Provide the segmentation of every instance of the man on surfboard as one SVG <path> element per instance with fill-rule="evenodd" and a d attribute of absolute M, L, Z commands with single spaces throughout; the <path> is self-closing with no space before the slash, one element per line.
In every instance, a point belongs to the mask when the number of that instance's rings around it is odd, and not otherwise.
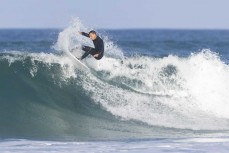
<path fill-rule="evenodd" d="M 90 54 L 96 59 L 99 60 L 103 57 L 104 51 L 104 44 L 102 39 L 98 36 L 97 35 L 95 31 L 93 30 L 88 33 L 82 32 L 78 32 L 82 35 L 88 37 L 92 40 L 95 47 L 96 48 L 94 48 L 87 46 L 82 46 L 82 50 L 85 51 L 85 52 L 81 58 L 79 59 L 81 60 L 85 58 Z"/>

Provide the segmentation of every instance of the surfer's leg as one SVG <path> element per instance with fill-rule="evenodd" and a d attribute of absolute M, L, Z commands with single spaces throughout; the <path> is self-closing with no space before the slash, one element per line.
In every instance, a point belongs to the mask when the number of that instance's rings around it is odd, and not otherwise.
<path fill-rule="evenodd" d="M 82 49 L 82 50 L 86 51 L 85 52 L 81 58 L 81 60 L 88 56 L 89 54 L 93 55 L 97 53 L 96 52 L 95 49 L 87 46 L 83 46 Z"/>
<path fill-rule="evenodd" d="M 82 50 L 86 52 L 90 51 L 90 50 L 94 48 L 87 46 L 82 46 Z"/>

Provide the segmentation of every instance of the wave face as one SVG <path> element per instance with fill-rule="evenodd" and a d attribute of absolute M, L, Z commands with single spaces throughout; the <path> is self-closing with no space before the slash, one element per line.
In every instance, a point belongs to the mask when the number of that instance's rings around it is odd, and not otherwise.
<path fill-rule="evenodd" d="M 1 122 L 0 131 L 1 136 L 12 137 L 18 136 L 19 137 L 73 137 L 85 139 L 140 137 L 151 137 L 157 134 L 159 129 L 163 130 L 168 132 L 161 132 L 157 135 L 165 136 L 171 129 L 178 130 L 228 130 L 229 125 L 228 100 L 228 87 L 229 67 L 222 62 L 213 52 L 203 52 L 192 55 L 188 58 L 180 58 L 175 56 L 171 56 L 163 58 L 135 57 L 126 58 L 123 63 L 118 59 L 106 57 L 95 65 L 88 60 L 86 64 L 90 67 L 90 71 L 82 71 L 69 57 L 42 53 L 31 53 L 13 52 L 1 54 L 0 65 L 1 72 L 0 77 L 1 91 L 0 102 L 0 124 Z"/>
<path fill-rule="evenodd" d="M 82 140 L 105 139 L 139 138 L 192 136 L 217 134 L 228 135 L 229 125 L 229 97 L 228 93 L 229 89 L 229 66 L 219 59 L 219 55 L 209 50 L 204 50 L 186 57 L 180 57 L 172 55 L 166 57 L 158 58 L 146 56 L 136 56 L 124 57 L 121 50 L 106 38 L 106 54 L 103 59 L 99 61 L 89 58 L 84 61 L 90 70 L 84 70 L 72 59 L 65 54 L 70 49 L 76 46 L 86 43 L 85 39 L 72 34 L 84 28 L 80 22 L 76 21 L 72 25 L 60 33 L 57 42 L 53 47 L 59 52 L 58 54 L 50 53 L 28 53 L 17 51 L 5 52 L 0 54 L 0 133 L 1 137 L 7 137 L 67 139 L 78 139 Z M 74 54 L 77 55 L 80 51 L 75 49 Z"/>

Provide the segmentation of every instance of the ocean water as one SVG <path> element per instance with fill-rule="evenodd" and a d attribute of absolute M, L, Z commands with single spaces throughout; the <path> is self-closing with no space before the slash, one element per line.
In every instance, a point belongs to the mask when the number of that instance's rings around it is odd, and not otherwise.
<path fill-rule="evenodd" d="M 92 29 L 83 25 L 79 20 L 75 20 L 64 29 L 0 29 L 0 152 L 105 152 L 222 152 L 226 152 L 229 148 L 229 62 L 229 30 L 174 30 L 144 29 L 120 30 L 96 29 L 105 42 L 105 56 L 99 62 L 90 56 L 82 62 L 90 69 L 83 67 L 67 54 L 71 49 L 86 45 L 92 46 L 92 42 L 87 38 L 78 35 L 78 31 L 88 31 Z M 74 49 L 71 53 L 78 57 L 84 53 L 79 49 Z"/>

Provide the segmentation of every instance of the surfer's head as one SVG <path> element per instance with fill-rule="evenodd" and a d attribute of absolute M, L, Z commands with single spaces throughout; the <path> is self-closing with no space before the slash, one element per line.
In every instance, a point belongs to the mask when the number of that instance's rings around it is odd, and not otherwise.
<path fill-rule="evenodd" d="M 91 40 L 95 40 L 97 36 L 95 31 L 93 30 L 92 29 L 89 33 L 89 36 Z"/>

